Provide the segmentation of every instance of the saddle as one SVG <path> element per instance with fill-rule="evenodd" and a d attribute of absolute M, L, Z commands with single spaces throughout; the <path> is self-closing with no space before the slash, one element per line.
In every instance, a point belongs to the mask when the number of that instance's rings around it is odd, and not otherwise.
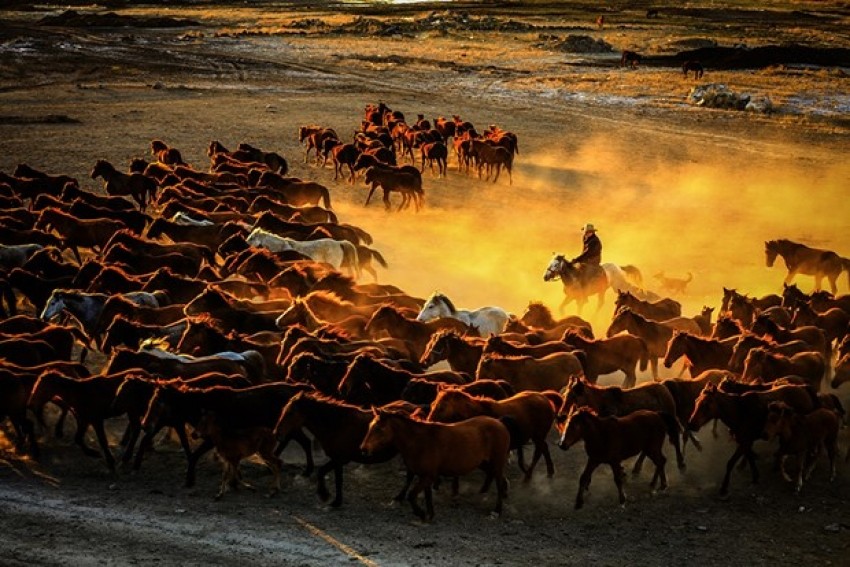
<path fill-rule="evenodd" d="M 587 287 L 593 284 L 596 280 L 606 277 L 604 271 L 599 264 L 595 264 L 577 263 L 576 265 L 578 269 L 578 278 L 579 282 L 582 287 Z"/>

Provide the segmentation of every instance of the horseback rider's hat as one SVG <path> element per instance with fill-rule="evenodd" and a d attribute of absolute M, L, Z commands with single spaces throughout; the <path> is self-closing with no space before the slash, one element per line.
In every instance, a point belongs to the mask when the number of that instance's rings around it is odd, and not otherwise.
<path fill-rule="evenodd" d="M 596 232 L 597 229 L 596 229 L 592 223 L 587 223 L 582 229 L 582 231 L 587 232 Z"/>

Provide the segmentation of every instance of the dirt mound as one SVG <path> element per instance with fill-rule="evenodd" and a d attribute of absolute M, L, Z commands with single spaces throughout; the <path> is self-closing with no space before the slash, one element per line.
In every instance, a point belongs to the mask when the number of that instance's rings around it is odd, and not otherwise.
<path fill-rule="evenodd" d="M 609 53 L 614 51 L 614 47 L 610 44 L 601 39 L 597 39 L 586 35 L 571 35 L 562 38 L 554 35 L 541 35 L 539 39 L 544 40 L 536 45 L 538 47 L 570 53 Z"/>
<path fill-rule="evenodd" d="M 86 13 L 81 13 L 74 10 L 68 10 L 56 16 L 45 16 L 36 23 L 45 26 L 72 27 L 125 27 L 148 28 L 166 28 L 200 26 L 197 21 L 185 19 L 178 19 L 167 17 L 140 17 L 124 15 L 119 15 L 113 12 L 108 12 L 100 14 Z"/>
<path fill-rule="evenodd" d="M 477 17 L 464 12 L 444 11 L 440 12 L 432 12 L 428 15 L 410 20 L 385 20 L 358 16 L 348 23 L 336 26 L 332 26 L 322 19 L 308 18 L 293 21 L 286 27 L 298 30 L 309 30 L 319 33 L 365 34 L 382 36 L 403 35 L 411 35 L 424 32 L 435 31 L 445 33 L 456 31 L 528 31 L 536 28 L 531 24 L 489 15 Z"/>

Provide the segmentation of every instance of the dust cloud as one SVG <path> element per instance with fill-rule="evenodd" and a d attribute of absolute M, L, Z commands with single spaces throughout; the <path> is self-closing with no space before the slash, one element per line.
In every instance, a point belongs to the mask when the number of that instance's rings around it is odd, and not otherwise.
<path fill-rule="evenodd" d="M 517 156 L 512 186 L 502 179 L 495 185 L 459 174 L 451 162 L 448 178 L 438 179 L 425 172 L 426 207 L 422 212 L 385 213 L 379 199 L 364 209 L 365 188 L 358 184 L 338 207 L 343 216 L 371 231 L 391 267 L 380 278 L 424 298 L 437 289 L 446 294 L 462 309 L 494 304 L 520 315 L 529 301 L 543 301 L 556 315 L 563 296 L 560 283 L 541 279 L 554 252 L 573 257 L 581 251 L 581 226 L 593 221 L 604 244 L 603 262 L 635 265 L 642 271 L 645 288 L 661 293 L 655 273 L 681 278 L 694 274 L 685 295 L 674 297 L 683 303 L 683 315 L 694 316 L 704 305 L 718 307 L 724 285 L 754 295 L 779 292 L 786 271 L 780 260 L 773 268 L 766 268 L 762 242 L 768 239 L 788 238 L 850 256 L 850 248 L 842 238 L 850 224 L 850 207 L 846 199 L 850 165 L 841 162 L 829 167 L 815 167 L 810 160 L 759 154 L 755 151 L 693 144 L 645 152 L 609 136 L 591 137 L 574 152 L 556 148 Z M 614 292 L 609 291 L 598 313 L 593 297 L 582 315 L 591 320 L 597 333 L 604 333 L 613 311 Z M 803 289 L 812 289 L 812 278 L 801 275 L 797 281 Z M 574 302 L 565 309 L 566 314 L 577 313 Z M 839 290 L 846 290 L 847 276 L 841 277 Z"/>

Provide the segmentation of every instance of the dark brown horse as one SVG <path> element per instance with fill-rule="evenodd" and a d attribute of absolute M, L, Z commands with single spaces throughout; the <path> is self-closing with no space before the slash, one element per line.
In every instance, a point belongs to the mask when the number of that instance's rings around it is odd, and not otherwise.
<path fill-rule="evenodd" d="M 333 469 L 335 481 L 335 497 L 331 503 L 332 508 L 341 506 L 343 499 L 343 466 L 350 462 L 369 464 L 385 462 L 398 452 L 391 447 L 367 456 L 360 449 L 360 445 L 365 437 L 374 416 L 371 411 L 343 403 L 335 399 L 304 392 L 295 395 L 284 408 L 275 427 L 275 435 L 281 439 L 302 428 L 307 429 L 321 445 L 329 460 L 317 469 L 317 492 L 320 499 L 325 502 L 330 496 L 325 479 L 328 473 Z M 405 489 L 398 499 L 404 498 Z"/>
<path fill-rule="evenodd" d="M 803 352 L 787 357 L 781 354 L 772 353 L 762 348 L 755 348 L 750 350 L 745 361 L 742 377 L 743 382 L 758 382 L 769 383 L 786 376 L 799 376 L 816 391 L 820 390 L 827 366 L 825 359 L 819 352 Z"/>
<path fill-rule="evenodd" d="M 665 324 L 647 318 L 628 307 L 617 310 L 606 334 L 608 337 L 615 338 L 624 331 L 633 336 L 642 340 L 647 351 L 652 370 L 653 378 L 658 380 L 658 359 L 664 357 L 669 342 L 673 336 L 674 330 Z"/>
<path fill-rule="evenodd" d="M 434 482 L 441 476 L 457 477 L 481 468 L 488 475 L 481 492 L 486 492 L 493 479 L 497 483 L 497 501 L 494 514 L 501 515 L 502 503 L 507 494 L 505 471 L 510 443 L 510 435 L 507 428 L 498 420 L 484 415 L 452 424 L 444 424 L 421 421 L 401 413 L 376 409 L 367 433 L 360 447 L 366 455 L 373 455 L 393 447 L 398 450 L 410 474 L 418 476 L 418 480 L 408 494 L 407 498 L 415 514 L 425 520 L 431 520 L 434 514 L 431 489 Z M 422 510 L 417 501 L 418 494 L 424 490 L 425 494 L 426 510 Z"/>
<path fill-rule="evenodd" d="M 483 352 L 484 346 L 484 340 L 476 337 L 466 337 L 452 330 L 446 330 L 433 333 L 419 362 L 425 367 L 429 367 L 445 359 L 454 371 L 464 372 L 474 375 Z"/>
<path fill-rule="evenodd" d="M 755 441 L 763 438 L 763 432 L 767 414 L 767 406 L 772 401 L 782 401 L 804 413 L 811 411 L 816 407 L 817 399 L 807 386 L 781 386 L 762 392 L 751 392 L 743 394 L 735 394 L 725 393 L 712 384 L 707 384 L 697 400 L 688 424 L 689 430 L 696 431 L 712 419 L 720 419 L 730 430 L 737 444 L 736 450 L 727 463 L 725 475 L 720 490 L 721 497 L 727 495 L 732 471 L 740 458 L 745 457 L 749 463 L 754 483 L 758 481 L 759 475 L 752 447 Z"/>
<path fill-rule="evenodd" d="M 155 198 L 158 187 L 154 180 L 140 173 L 133 173 L 129 174 L 118 171 L 112 164 L 105 160 L 98 160 L 91 172 L 91 178 L 103 177 L 105 183 L 104 187 L 108 196 L 131 196 L 139 206 L 140 210 L 144 211 L 149 201 Z"/>
<path fill-rule="evenodd" d="M 364 180 L 367 185 L 371 185 L 365 204 L 367 206 L 376 188 L 380 187 L 383 191 L 383 201 L 387 210 L 391 208 L 389 197 L 391 192 L 397 192 L 401 194 L 402 198 L 397 210 L 401 210 L 413 203 L 417 212 L 423 206 L 424 196 L 422 185 L 421 173 L 414 167 L 408 166 L 395 167 L 382 165 L 376 165 L 366 170 Z"/>
<path fill-rule="evenodd" d="M 557 353 L 538 359 L 530 356 L 506 357 L 495 355 L 482 356 L 476 371 L 476 379 L 506 380 L 518 392 L 527 390 L 538 391 L 552 390 L 559 391 L 567 384 L 570 377 L 583 375 L 582 353 Z"/>
<path fill-rule="evenodd" d="M 535 467 L 541 455 L 545 459 L 548 477 L 554 476 L 554 468 L 546 441 L 547 436 L 552 427 L 556 412 L 562 401 L 560 395 L 555 392 L 522 392 L 506 399 L 496 400 L 475 396 L 458 389 L 441 389 L 432 405 L 428 417 L 429 421 L 452 423 L 480 415 L 485 415 L 497 418 L 508 418 L 509 429 L 512 433 L 511 447 L 517 449 L 519 467 L 525 472 L 524 481 L 530 481 Z M 526 469 L 522 456 L 522 446 L 530 440 L 534 445 L 534 452 L 530 466 Z"/>
<path fill-rule="evenodd" d="M 672 414 L 645 410 L 639 410 L 623 417 L 601 417 L 590 408 L 581 407 L 568 414 L 558 446 L 564 451 L 583 439 L 588 460 L 580 479 L 575 505 L 576 510 L 582 508 L 584 503 L 584 492 L 589 488 L 593 471 L 601 464 L 608 464 L 611 468 L 618 491 L 620 505 L 625 507 L 626 499 L 624 488 L 625 472 L 621 461 L 636 455 L 647 455 L 656 467 L 650 486 L 653 490 L 660 479 L 660 490 L 667 489 L 667 480 L 665 471 L 666 459 L 661 450 L 666 436 L 678 451 L 679 441 L 679 425 Z"/>
<path fill-rule="evenodd" d="M 615 313 L 622 309 L 627 307 L 646 318 L 658 321 L 664 321 L 681 316 L 681 304 L 673 299 L 667 298 L 656 301 L 645 301 L 638 298 L 628 291 L 622 292 L 618 292 L 615 304 Z"/>
<path fill-rule="evenodd" d="M 734 346 L 737 341 L 736 337 L 722 340 L 708 339 L 682 332 L 676 331 L 668 344 L 663 363 L 666 368 L 671 368 L 674 362 L 682 357 L 686 357 L 686 366 L 693 377 L 707 370 L 714 369 L 728 370 L 728 365 L 731 358 Z"/>
<path fill-rule="evenodd" d="M 584 379 L 572 379 L 564 391 L 563 403 L 558 413 L 558 421 L 562 423 L 567 415 L 579 407 L 588 406 L 602 416 L 624 416 L 639 410 L 650 410 L 668 414 L 674 418 L 677 414 L 675 400 L 667 387 L 660 383 L 649 383 L 631 388 L 622 388 L 614 386 L 606 387 L 597 386 Z M 685 468 L 684 458 L 677 441 L 675 445 L 678 465 L 681 470 Z M 634 471 L 638 473 L 643 461 L 643 457 L 635 463 Z"/>
<path fill-rule="evenodd" d="M 788 272 L 784 280 L 784 284 L 790 284 L 797 274 L 812 275 L 815 279 L 815 289 L 820 291 L 823 278 L 827 278 L 833 294 L 837 294 L 837 280 L 843 271 L 848 271 L 848 285 L 850 285 L 850 260 L 841 257 L 833 251 L 814 248 L 785 239 L 765 241 L 766 266 L 772 268 L 777 256 L 781 256 L 786 265 Z"/>

